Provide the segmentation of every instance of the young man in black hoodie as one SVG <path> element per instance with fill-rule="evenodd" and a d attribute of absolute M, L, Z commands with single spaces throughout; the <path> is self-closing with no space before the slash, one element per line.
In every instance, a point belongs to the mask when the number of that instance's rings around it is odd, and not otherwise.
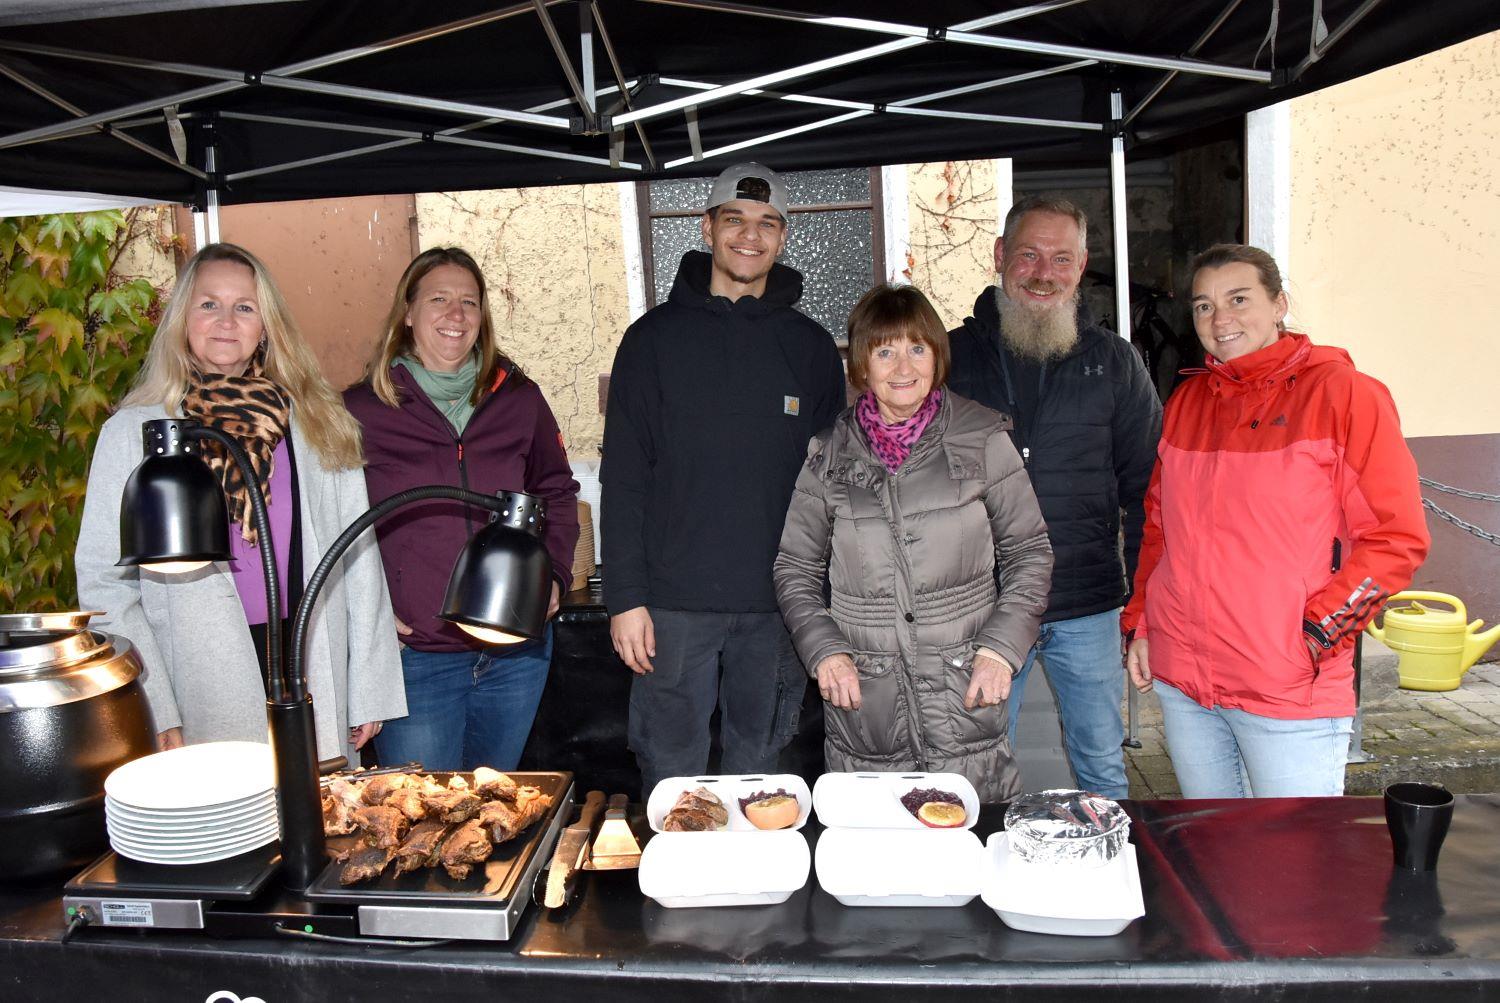
<path fill-rule="evenodd" d="M 952 368 L 949 383 L 953 391 L 1012 417 L 1012 438 L 1025 463 L 1046 523 L 1054 554 L 1052 586 L 1038 641 L 1017 673 L 1010 696 L 1010 728 L 1013 738 L 1025 681 L 1039 655 L 1056 696 L 1070 763 L 1078 787 L 1115 799 L 1129 796 L 1121 746 L 1124 734 L 1120 711 L 1124 682 L 1119 621 L 1142 538 L 1145 495 L 1155 461 L 1163 409 L 1140 357 L 1128 342 L 1096 324 L 1077 292 L 1087 262 L 1085 213 L 1068 201 L 1034 196 L 1019 200 L 1009 212 L 994 251 L 999 284 L 983 290 L 964 326 L 950 333 Z M 1122 511 L 1124 554 L 1120 553 Z"/>
<path fill-rule="evenodd" d="M 643 774 L 643 800 L 664 777 L 701 774 L 708 766 L 710 719 L 716 706 L 721 710 L 722 771 L 732 774 L 774 772 L 779 752 L 794 735 L 807 680 L 779 614 L 770 575 L 791 494 L 811 436 L 829 425 L 845 404 L 843 366 L 832 338 L 820 325 L 791 308 L 802 295 L 802 276 L 774 261 L 784 247 L 787 229 L 786 189 L 780 178 L 758 163 L 733 166 L 715 179 L 700 226 L 710 253 L 690 251 L 683 257 L 669 298 L 627 329 L 613 364 L 604 438 L 602 533 L 604 592 L 615 650 L 635 674 L 629 706 L 629 740 Z"/>

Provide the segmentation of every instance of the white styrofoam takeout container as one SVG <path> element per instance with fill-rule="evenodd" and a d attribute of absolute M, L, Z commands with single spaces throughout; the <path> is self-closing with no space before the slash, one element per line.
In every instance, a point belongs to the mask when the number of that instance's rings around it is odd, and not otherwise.
<path fill-rule="evenodd" d="M 982 898 L 1008 926 L 1020 931 L 1075 936 L 1110 936 L 1120 933 L 1134 920 L 1146 914 L 1134 845 L 1127 842 L 1116 857 L 1099 867 L 1027 862 L 1011 851 L 1008 833 L 1001 831 L 990 835 L 983 857 Z"/>
<path fill-rule="evenodd" d="M 819 777 L 813 788 L 812 801 L 820 823 L 829 828 L 910 829 L 924 831 L 945 831 L 926 826 L 900 802 L 901 796 L 917 788 L 934 788 L 955 794 L 962 799 L 967 819 L 960 828 L 972 828 L 979 815 L 979 799 L 973 786 L 963 775 L 951 773 L 886 772 L 859 772 L 855 773 L 828 773 Z"/>
<path fill-rule="evenodd" d="M 743 906 L 780 904 L 805 885 L 811 868 L 811 856 L 805 836 L 799 832 L 788 829 L 767 831 L 657 832 L 644 847 L 637 876 L 641 893 L 667 908 Z"/>
<path fill-rule="evenodd" d="M 647 803 L 647 818 L 652 829 L 661 834 L 663 820 L 682 793 L 703 787 L 714 793 L 723 803 L 729 815 L 727 824 L 721 832 L 750 832 L 777 831 L 757 829 L 744 815 L 738 800 L 761 791 L 770 792 L 783 789 L 796 796 L 799 806 L 799 815 L 795 824 L 782 831 L 800 830 L 808 820 L 813 799 L 805 781 L 799 776 L 787 774 L 751 774 L 668 778 L 661 781 L 653 788 Z M 691 836 L 699 833 L 684 833 Z"/>
<path fill-rule="evenodd" d="M 977 836 L 964 828 L 937 829 L 924 827 L 920 829 L 828 828 L 819 837 L 816 850 L 816 873 L 820 886 L 845 906 L 887 906 L 950 907 L 963 906 L 979 894 L 983 848 Z"/>

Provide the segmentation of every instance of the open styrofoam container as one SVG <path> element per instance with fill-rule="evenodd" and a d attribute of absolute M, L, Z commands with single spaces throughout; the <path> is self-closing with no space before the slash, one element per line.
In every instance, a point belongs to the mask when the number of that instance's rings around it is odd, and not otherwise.
<path fill-rule="evenodd" d="M 1132 921 L 1146 914 L 1134 845 L 1127 842 L 1121 852 L 1100 868 L 1068 864 L 1032 863 L 1011 852 L 1008 832 L 991 834 L 983 856 L 981 895 L 985 903 L 995 910 L 1005 924 L 1021 931 L 1077 936 L 1111 936 L 1122 932 Z"/>
<path fill-rule="evenodd" d="M 797 822 L 784 831 L 801 829 L 807 822 L 813 800 L 806 783 L 801 777 L 789 774 L 750 774 L 694 777 L 673 777 L 662 780 L 653 789 L 647 801 L 647 818 L 652 829 L 660 834 L 664 818 L 682 793 L 704 787 L 713 793 L 723 802 L 729 817 L 723 832 L 751 832 L 776 831 L 758 829 L 743 815 L 738 799 L 763 791 L 772 793 L 781 788 L 796 796 L 800 808 Z M 703 835 L 709 833 L 685 833 L 685 835 Z"/>
<path fill-rule="evenodd" d="M 805 836 L 799 832 L 787 830 L 704 833 L 690 832 L 667 832 L 654 834 L 643 850 L 638 872 L 640 892 L 667 908 L 715 907 L 781 904 L 806 884 L 812 859 Z"/>
<path fill-rule="evenodd" d="M 953 793 L 962 799 L 966 815 L 962 828 L 971 828 L 978 819 L 979 799 L 973 785 L 962 775 L 954 773 L 884 772 L 858 772 L 854 773 L 828 773 L 819 777 L 814 786 L 812 800 L 820 822 L 828 828 L 869 828 L 938 831 L 925 826 L 900 801 L 901 796 L 917 788 L 934 788 Z"/>
<path fill-rule="evenodd" d="M 977 836 L 966 829 L 920 829 L 826 828 L 817 842 L 815 865 L 819 885 L 845 906 L 964 906 L 980 892 L 982 846 Z"/>

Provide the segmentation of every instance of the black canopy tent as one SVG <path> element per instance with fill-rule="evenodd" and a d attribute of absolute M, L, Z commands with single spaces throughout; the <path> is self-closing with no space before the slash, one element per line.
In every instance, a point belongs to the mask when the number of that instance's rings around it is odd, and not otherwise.
<path fill-rule="evenodd" d="M 575 183 L 714 172 L 735 159 L 760 158 L 784 170 L 1004 156 L 1031 167 L 1111 163 L 1116 202 L 1116 264 L 1123 267 L 1123 159 L 1130 148 L 1174 136 L 1500 28 L 1500 4 L 1490 0 L 1046 0 L 1029 4 L 942 0 L 917 7 L 897 0 L 775 0 L 755 5 L 727 0 L 537 0 L 513 3 L 310 0 L 97 0 L 93 4 L 0 0 L 0 178 L 7 184 L 141 196 L 211 208 L 223 204 L 371 194 Z"/>

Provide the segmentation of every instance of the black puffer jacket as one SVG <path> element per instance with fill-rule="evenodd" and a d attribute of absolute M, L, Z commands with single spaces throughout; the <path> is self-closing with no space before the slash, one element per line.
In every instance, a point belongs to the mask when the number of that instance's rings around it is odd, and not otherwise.
<path fill-rule="evenodd" d="M 953 369 L 948 383 L 954 392 L 1012 416 L 1012 441 L 1022 454 L 1048 528 L 1055 561 L 1046 623 L 1095 614 L 1123 605 L 1133 576 L 1144 522 L 1144 498 L 1155 461 L 1163 410 L 1138 353 L 1123 339 L 1096 324 L 1083 303 L 1079 308 L 1079 343 L 1069 355 L 1040 367 L 1020 361 L 1001 343 L 994 287 L 980 293 L 971 318 L 950 334 Z M 1030 393 L 1017 393 L 1017 380 L 1024 373 L 1037 382 Z M 1119 548 L 1122 509 L 1124 513 L 1124 569 Z"/>

